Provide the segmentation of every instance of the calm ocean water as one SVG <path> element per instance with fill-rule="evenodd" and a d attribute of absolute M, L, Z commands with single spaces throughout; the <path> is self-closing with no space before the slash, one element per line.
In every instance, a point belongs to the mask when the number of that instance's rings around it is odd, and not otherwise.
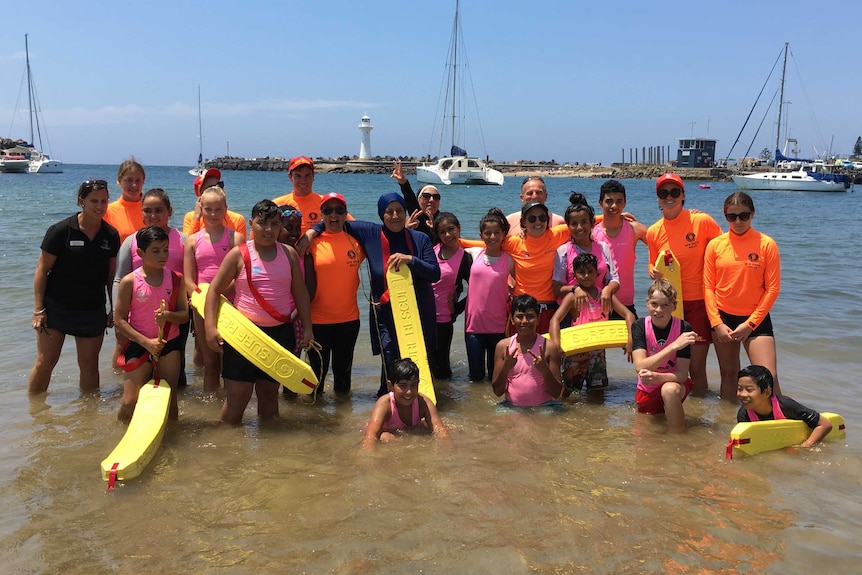
<path fill-rule="evenodd" d="M 360 434 L 371 410 L 380 363 L 370 353 L 365 324 L 357 347 L 353 397 L 346 402 L 324 397 L 315 405 L 282 403 L 282 422 L 260 426 L 251 409 L 242 428 L 218 426 L 220 400 L 201 395 L 201 374 L 189 370 L 191 386 L 180 395 L 180 422 L 170 427 L 158 455 L 143 475 L 106 496 L 98 465 L 124 433 L 115 421 L 122 381 L 109 367 L 109 349 L 103 349 L 102 392 L 91 397 L 79 394 L 73 340 L 68 339 L 47 397 L 29 400 L 25 382 L 36 353 L 31 329 L 32 277 L 42 236 L 49 225 L 74 212 L 77 184 L 91 176 L 115 181 L 116 166 L 68 166 L 64 175 L 0 175 L 1 299 L 5 313 L 0 316 L 0 431 L 5 439 L 0 458 L 0 558 L 7 573 L 96 573 L 134 570 L 145 572 L 246 573 L 265 566 L 292 573 L 737 573 L 857 573 L 862 550 L 862 444 L 857 425 L 862 419 L 858 379 L 862 339 L 862 274 L 856 256 L 862 240 L 860 193 L 834 194 L 755 192 L 755 227 L 777 240 L 782 256 L 782 292 L 773 310 L 783 392 L 820 410 L 842 413 L 848 422 L 848 438 L 804 452 L 777 452 L 726 462 L 723 451 L 737 408 L 717 399 L 718 368 L 713 354 L 709 360 L 710 394 L 686 401 L 688 433 L 669 437 L 661 424 L 634 414 L 634 369 L 609 351 L 611 386 L 600 399 L 575 398 L 561 415 L 498 414 L 489 385 L 469 383 L 459 321 L 453 346 L 454 380 L 438 385 L 440 414 L 453 431 L 449 443 L 413 436 L 366 454 L 359 451 Z M 477 221 L 491 205 L 510 212 L 518 208 L 519 179 L 510 178 L 502 188 L 443 188 L 442 209 L 459 214 L 464 237 L 478 237 Z M 314 190 L 343 192 L 355 218 L 376 220 L 376 198 L 398 186 L 386 176 L 318 175 Z M 255 201 L 290 190 L 286 173 L 225 172 L 230 208 L 248 215 Z M 146 185 L 166 188 L 175 205 L 173 222 L 178 225 L 194 199 L 186 167 L 149 167 Z M 550 208 L 562 214 L 571 190 L 583 191 L 595 204 L 601 180 L 547 178 Z M 626 181 L 630 211 L 648 225 L 659 217 L 652 181 Z M 726 230 L 720 207 L 734 185 L 714 182 L 708 191 L 690 183 L 687 204 L 712 214 Z M 646 248 L 639 247 L 637 292 L 646 293 Z"/>

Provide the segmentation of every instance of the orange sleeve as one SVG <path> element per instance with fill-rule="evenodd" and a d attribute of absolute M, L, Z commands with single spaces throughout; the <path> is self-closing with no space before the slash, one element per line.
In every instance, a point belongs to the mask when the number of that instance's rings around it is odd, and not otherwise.
<path fill-rule="evenodd" d="M 761 233 L 760 250 L 760 257 L 764 261 L 763 278 L 764 290 L 755 310 L 750 315 L 747 323 L 753 330 L 761 323 L 776 301 L 780 291 L 780 258 L 777 246 L 773 239 Z"/>
<path fill-rule="evenodd" d="M 722 240 L 724 236 L 711 240 L 707 246 L 704 258 L 703 283 L 704 285 L 704 297 L 705 305 L 710 324 L 714 328 L 723 323 L 718 312 L 718 306 L 715 294 L 715 269 L 716 253 L 718 245 Z"/>

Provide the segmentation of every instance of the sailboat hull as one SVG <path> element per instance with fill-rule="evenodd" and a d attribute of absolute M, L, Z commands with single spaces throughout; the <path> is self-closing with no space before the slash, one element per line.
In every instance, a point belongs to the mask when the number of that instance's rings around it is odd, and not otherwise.
<path fill-rule="evenodd" d="M 502 173 L 489 167 L 481 160 L 477 158 L 457 157 L 445 157 L 440 159 L 434 164 L 426 166 L 417 166 L 416 170 L 418 182 L 437 185 L 503 185 L 504 177 Z"/>
<path fill-rule="evenodd" d="M 798 172 L 770 172 L 755 174 L 731 176 L 734 182 L 740 189 L 748 190 L 802 191 L 807 192 L 845 192 L 847 188 L 843 181 L 835 181 L 819 180 L 809 175 L 804 171 Z"/>

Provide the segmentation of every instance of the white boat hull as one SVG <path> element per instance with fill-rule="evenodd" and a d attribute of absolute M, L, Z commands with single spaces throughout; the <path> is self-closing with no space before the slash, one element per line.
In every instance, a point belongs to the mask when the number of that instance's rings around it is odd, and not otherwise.
<path fill-rule="evenodd" d="M 28 168 L 29 173 L 38 173 L 42 174 L 49 173 L 63 173 L 63 163 L 57 160 L 47 159 L 35 160 L 31 159 Z"/>
<path fill-rule="evenodd" d="M 843 182 L 818 180 L 805 173 L 806 172 L 772 172 L 744 175 L 732 175 L 733 182 L 740 188 L 746 190 L 804 191 L 817 192 L 845 192 L 847 188 Z"/>
<path fill-rule="evenodd" d="M 417 180 L 422 183 L 438 185 L 503 185 L 504 177 L 502 173 L 489 167 L 481 159 L 462 157 L 445 157 L 439 159 L 436 163 L 428 166 L 420 166 L 416 168 Z"/>

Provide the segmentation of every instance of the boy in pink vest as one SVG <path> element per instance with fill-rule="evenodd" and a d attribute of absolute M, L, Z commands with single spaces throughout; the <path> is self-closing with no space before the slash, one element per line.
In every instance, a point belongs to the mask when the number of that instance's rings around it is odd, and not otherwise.
<path fill-rule="evenodd" d="M 649 287 L 646 302 L 648 315 L 631 325 L 632 357 L 638 377 L 636 400 L 638 412 L 652 415 L 665 413 L 669 431 L 680 432 L 685 430 L 685 422 L 682 404 L 695 385 L 688 376 L 692 345 L 697 337 L 690 324 L 671 315 L 677 304 L 677 293 L 669 281 L 663 278 L 657 280 Z"/>
<path fill-rule="evenodd" d="M 181 275 L 166 269 L 169 255 L 169 236 L 165 230 L 155 225 L 140 229 L 136 234 L 137 253 L 142 259 L 142 266 L 123 277 L 120 282 L 114 312 L 114 325 L 118 333 L 128 339 L 118 363 L 126 373 L 122 402 L 118 415 L 118 421 L 127 422 L 132 418 L 140 388 L 156 373 L 171 386 L 169 419 L 176 419 L 178 415 L 176 388 L 181 368 L 181 352 L 183 344 L 179 334 L 179 325 L 188 322 L 187 298 Z"/>
<path fill-rule="evenodd" d="M 759 365 L 751 365 L 738 371 L 738 385 L 737 396 L 741 405 L 737 415 L 738 422 L 754 422 L 764 420 L 792 419 L 804 421 L 812 431 L 807 440 L 800 444 L 801 447 L 810 447 L 824 438 L 832 429 L 832 422 L 818 412 L 802 405 L 788 397 L 773 394 L 774 379 L 769 369 Z"/>

